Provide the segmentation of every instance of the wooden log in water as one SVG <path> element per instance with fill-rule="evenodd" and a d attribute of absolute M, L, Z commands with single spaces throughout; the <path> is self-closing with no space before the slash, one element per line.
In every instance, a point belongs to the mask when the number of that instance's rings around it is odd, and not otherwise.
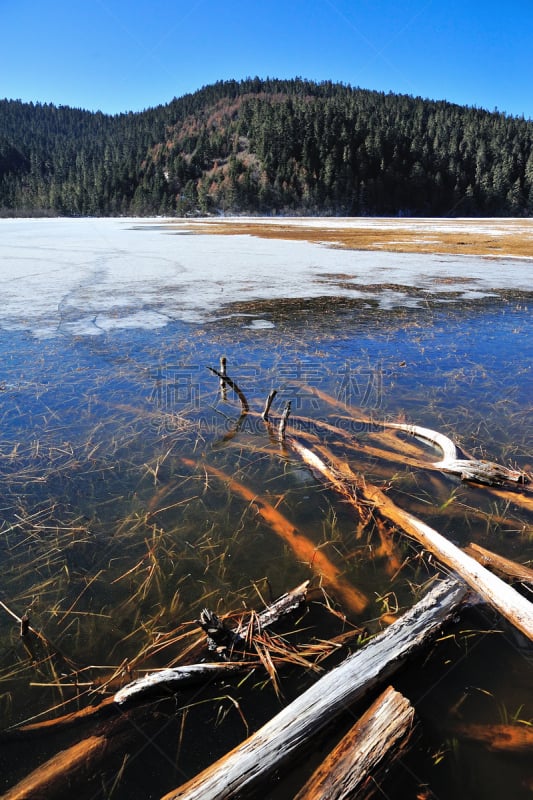
<path fill-rule="evenodd" d="M 380 777 L 400 754 L 405 751 L 414 728 L 415 710 L 406 698 L 389 686 L 346 734 L 300 790 L 293 800 L 349 800 L 355 796 L 370 779 L 377 783 Z"/>
<path fill-rule="evenodd" d="M 0 732 L 0 741 L 3 737 L 7 739 L 48 733 L 58 729 L 67 728 L 90 719 L 97 719 L 102 716 L 115 714 L 119 705 L 127 700 L 142 700 L 146 695 L 157 693 L 157 683 L 159 679 L 159 690 L 161 694 L 170 689 L 175 692 L 179 685 L 184 686 L 202 678 L 198 670 L 187 673 L 185 666 L 181 666 L 173 675 L 169 674 L 167 682 L 162 670 L 151 675 L 158 676 L 150 686 L 149 680 L 146 684 L 144 694 L 137 681 L 129 682 L 123 689 L 126 695 L 121 695 L 121 689 L 118 693 L 120 699 L 116 700 L 117 694 L 107 697 L 96 705 L 91 705 L 73 712 L 49 720 L 23 725 L 8 732 Z M 247 639 L 252 631 L 260 631 L 272 625 L 301 606 L 307 596 L 309 581 L 306 581 L 278 598 L 266 608 L 252 616 L 251 622 L 240 624 L 232 631 L 242 639 Z M 204 680 L 215 677 L 215 670 L 204 670 Z M 128 699 L 126 690 L 136 683 L 136 687 Z M 218 677 L 224 677 L 223 664 Z M 254 664 L 249 664 L 247 668 L 252 669 Z"/>
<path fill-rule="evenodd" d="M 516 723 L 518 724 L 498 724 L 494 725 L 468 724 L 456 725 L 453 729 L 454 734 L 483 745 L 493 752 L 505 752 L 533 756 L 533 728 L 529 725 Z"/>
<path fill-rule="evenodd" d="M 56 797 L 61 798 L 74 796 L 76 788 L 82 786 L 97 771 L 101 771 L 103 758 L 125 749 L 130 741 L 138 736 L 141 729 L 139 719 L 135 724 L 125 715 L 105 725 L 99 731 L 58 753 L 39 766 L 4 794 L 1 800 L 51 800 Z"/>
<path fill-rule="evenodd" d="M 227 362 L 227 358 L 225 356 L 221 356 L 220 361 L 220 374 L 221 376 L 219 380 L 220 391 L 222 400 L 226 401 L 227 397 L 226 386 Z"/>
<path fill-rule="evenodd" d="M 529 584 L 533 584 L 533 570 L 526 566 L 504 557 L 478 545 L 472 542 L 463 550 L 481 564 L 491 570 L 501 575 L 512 582 L 519 582 Z"/>
<path fill-rule="evenodd" d="M 284 410 L 279 423 L 278 434 L 279 441 L 283 442 L 285 438 L 286 427 L 291 410 L 291 401 L 288 401 L 285 406 Z"/>
<path fill-rule="evenodd" d="M 258 787 L 274 772 L 302 752 L 309 740 L 368 692 L 386 680 L 413 654 L 430 641 L 443 625 L 456 611 L 465 595 L 465 587 L 456 581 L 447 580 L 440 583 L 410 610 L 362 649 L 350 656 L 337 667 L 329 672 L 240 745 L 187 783 L 165 795 L 164 800 L 228 800 Z"/>
<path fill-rule="evenodd" d="M 291 438 L 290 445 L 313 471 L 320 474 L 358 508 L 361 500 L 371 503 L 373 507 L 384 518 L 415 539 L 438 558 L 440 562 L 450 568 L 458 575 L 477 593 L 529 639 L 533 641 L 533 604 L 523 597 L 512 587 L 491 573 L 441 534 L 413 515 L 397 506 L 382 490 L 367 481 L 359 481 L 356 494 L 353 490 L 355 476 L 346 464 L 336 461 L 333 466 L 327 463 L 315 452 L 310 450 Z M 319 451 L 324 452 L 322 446 Z M 334 458 L 328 453 L 330 459 Z"/>
<path fill-rule="evenodd" d="M 138 702 L 150 696 L 163 694 L 167 692 L 175 692 L 183 687 L 227 677 L 240 672 L 253 669 L 258 663 L 221 661 L 187 665 L 155 671 L 127 684 L 114 695 L 114 701 L 120 706 L 127 703 Z M 240 642 L 244 645 L 254 631 L 259 631 L 272 625 L 282 617 L 292 612 L 302 604 L 306 596 L 309 582 L 307 581 L 283 595 L 262 611 L 253 615 L 251 622 L 241 627 L 226 630 L 231 636 L 232 645 Z"/>
<path fill-rule="evenodd" d="M 393 522 L 416 540 L 437 557 L 439 561 L 455 572 L 477 593 L 515 627 L 523 633 L 529 640 L 533 641 L 533 604 L 497 576 L 491 573 L 470 556 L 445 537 L 410 513 L 400 508 L 378 488 L 366 483 L 365 488 L 365 496 L 373 502 L 376 508 L 384 517 Z"/>
<path fill-rule="evenodd" d="M 253 665 L 246 662 L 208 662 L 201 664 L 195 664 L 172 668 L 168 668 L 152 672 L 128 684 L 114 694 L 114 702 L 121 706 L 127 703 L 138 702 L 152 696 L 162 696 L 176 692 L 185 687 L 200 684 L 205 684 L 217 679 L 226 678 L 234 674 L 251 669 Z"/>
<path fill-rule="evenodd" d="M 72 783 L 75 776 L 81 781 L 95 763 L 99 761 L 105 753 L 108 742 L 105 736 L 90 736 L 56 755 L 32 772 L 2 796 L 2 800 L 49 800 L 58 790 L 58 784 L 64 781 L 63 787 Z"/>
<path fill-rule="evenodd" d="M 321 577 L 332 591 L 345 606 L 347 611 L 359 614 L 368 606 L 368 598 L 342 575 L 341 571 L 326 555 L 323 550 L 318 548 L 304 533 L 299 530 L 276 508 L 260 496 L 228 474 L 210 464 L 203 464 L 202 468 L 208 473 L 227 483 L 232 492 L 253 505 L 259 515 L 291 548 L 296 557 L 308 564 L 312 571 Z M 184 457 L 180 460 L 190 468 L 197 468 L 197 463 Z"/>
<path fill-rule="evenodd" d="M 269 417 L 270 410 L 273 402 L 277 394 L 277 390 L 273 389 L 269 394 L 265 403 L 265 406 L 261 416 L 264 421 L 267 422 Z"/>

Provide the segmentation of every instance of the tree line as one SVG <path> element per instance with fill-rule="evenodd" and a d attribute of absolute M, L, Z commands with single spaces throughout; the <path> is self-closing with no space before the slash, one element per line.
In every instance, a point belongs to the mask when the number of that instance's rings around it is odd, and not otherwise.
<path fill-rule="evenodd" d="M 408 96 L 364 90 L 338 83 L 254 78 L 241 81 L 222 81 L 144 112 L 109 115 L 47 104 L 0 100 L 0 215 L 120 215 L 241 213 L 260 214 L 282 213 L 347 215 L 526 216 L 533 212 L 533 121 L 485 110 Z"/>

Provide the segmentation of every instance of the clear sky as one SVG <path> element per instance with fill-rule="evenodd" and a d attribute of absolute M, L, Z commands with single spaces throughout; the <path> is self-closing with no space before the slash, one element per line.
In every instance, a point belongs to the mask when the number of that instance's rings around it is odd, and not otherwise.
<path fill-rule="evenodd" d="M 297 0 L 64 0 L 0 0 L 0 97 L 45 102 L 113 113 L 140 110 L 169 101 L 217 80 L 253 76 L 340 81 L 355 86 L 449 101 L 533 118 L 533 0 Z"/>

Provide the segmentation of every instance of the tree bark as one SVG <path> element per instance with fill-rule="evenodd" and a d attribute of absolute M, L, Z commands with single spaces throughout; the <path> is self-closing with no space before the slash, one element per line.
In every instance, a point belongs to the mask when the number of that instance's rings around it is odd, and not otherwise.
<path fill-rule="evenodd" d="M 407 746 L 414 724 L 414 709 L 406 698 L 389 686 L 363 715 L 343 738 L 300 790 L 293 800 L 349 800 L 361 789 L 371 776 L 375 780 Z"/>
<path fill-rule="evenodd" d="M 254 788 L 302 750 L 311 738 L 370 690 L 390 677 L 408 657 L 429 641 L 456 610 L 465 595 L 465 587 L 455 581 L 447 580 L 439 584 L 425 597 L 385 631 L 378 635 L 365 647 L 351 656 L 324 676 L 239 746 L 184 785 L 168 793 L 163 800 L 227 800 Z"/>

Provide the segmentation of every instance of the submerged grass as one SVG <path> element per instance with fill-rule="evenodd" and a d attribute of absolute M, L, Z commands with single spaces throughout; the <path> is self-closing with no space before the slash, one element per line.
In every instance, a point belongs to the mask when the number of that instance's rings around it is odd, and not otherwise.
<path fill-rule="evenodd" d="M 413 603 L 438 570 L 431 559 L 369 518 L 359 518 L 290 454 L 259 416 L 270 389 L 279 389 L 272 414 L 276 421 L 288 399 L 294 403 L 289 429 L 309 441 L 320 441 L 358 472 L 383 485 L 397 501 L 461 544 L 475 541 L 525 564 L 533 559 L 531 495 L 461 484 L 429 467 L 436 457 L 428 445 L 379 428 L 380 420 L 402 419 L 445 432 L 471 453 L 531 470 L 530 375 L 524 365 L 530 357 L 530 316 L 520 307 L 489 306 L 445 312 L 430 309 L 377 316 L 356 306 L 334 308 L 330 302 L 310 325 L 305 304 L 254 310 L 259 316 L 269 312 L 276 328 L 258 332 L 244 329 L 238 316 L 197 329 L 180 325 L 161 333 L 116 334 L 105 343 L 82 340 L 41 343 L 38 361 L 35 342 L 18 338 L 18 362 L 7 369 L 2 395 L 0 556 L 2 560 L 0 599 L 19 620 L 26 615 L 40 636 L 21 637 L 18 620 L 0 608 L 0 712 L 4 729 L 28 718 L 54 717 L 97 701 L 144 670 L 179 664 L 198 648 L 197 619 L 205 606 L 221 616 L 259 607 L 309 577 L 320 594 L 282 639 L 265 637 L 256 643 L 262 670 L 211 705 L 220 736 L 229 748 L 235 717 L 254 727 L 277 707 L 276 692 L 288 699 L 314 677 L 314 665 L 339 654 L 388 624 Z M 202 758 L 191 758 L 187 740 L 205 736 L 206 697 L 184 697 L 174 745 L 193 770 Z M 498 702 L 532 717 L 531 699 L 501 673 L 468 678 L 490 687 Z M 248 398 L 249 414 L 232 394 L 221 396 L 218 378 L 205 369 L 227 354 L 229 372 Z M 137 773 L 134 759 L 121 759 L 108 783 L 115 798 L 130 796 Z M 1 764 L 6 787 L 21 773 L 6 762 Z M 161 795 L 175 778 L 169 766 L 157 785 Z M 516 673 L 521 671 L 521 653 L 506 656 Z M 278 669 L 284 661 L 293 663 L 287 677 Z M 460 673 L 462 655 L 448 659 Z M 511 350 L 519 330 L 523 348 Z M 24 754 L 33 768 L 40 757 Z M 19 379 L 23 361 L 28 378 Z"/>

